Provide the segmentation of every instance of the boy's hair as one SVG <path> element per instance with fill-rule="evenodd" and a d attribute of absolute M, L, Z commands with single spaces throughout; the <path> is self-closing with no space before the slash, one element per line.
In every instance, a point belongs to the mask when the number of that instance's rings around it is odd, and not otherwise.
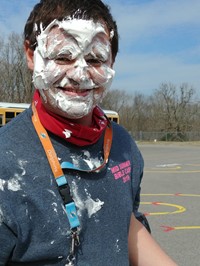
<path fill-rule="evenodd" d="M 60 21 L 68 17 L 79 19 L 92 20 L 95 22 L 103 21 L 106 25 L 109 31 L 114 31 L 114 35 L 111 41 L 112 55 L 114 61 L 118 51 L 118 32 L 116 23 L 113 18 L 110 12 L 110 8 L 106 5 L 100 0 L 40 0 L 40 3 L 36 4 L 33 9 L 26 23 L 24 30 L 24 37 L 25 41 L 29 41 L 29 46 L 33 51 L 37 45 L 36 36 L 40 34 L 40 22 L 45 29 L 54 19 L 60 20 Z"/>

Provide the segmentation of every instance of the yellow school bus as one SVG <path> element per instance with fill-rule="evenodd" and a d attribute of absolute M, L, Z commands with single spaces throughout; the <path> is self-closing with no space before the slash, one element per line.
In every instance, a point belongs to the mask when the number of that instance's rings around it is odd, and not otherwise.
<path fill-rule="evenodd" d="M 16 103 L 0 102 L 0 127 L 4 125 L 10 121 L 11 119 L 15 117 L 20 113 L 30 106 L 30 104 L 24 103 Z M 112 110 L 103 110 L 104 112 L 110 120 L 115 122 L 119 124 L 119 114 L 116 112 Z"/>
<path fill-rule="evenodd" d="M 11 119 L 15 117 L 20 113 L 30 106 L 30 104 L 20 103 L 16 103 L 0 102 L 0 127 L 4 125 L 10 121 Z"/>
<path fill-rule="evenodd" d="M 103 110 L 106 115 L 110 120 L 115 122 L 119 124 L 119 114 L 115 111 L 111 110 L 107 110 L 103 109 Z"/>

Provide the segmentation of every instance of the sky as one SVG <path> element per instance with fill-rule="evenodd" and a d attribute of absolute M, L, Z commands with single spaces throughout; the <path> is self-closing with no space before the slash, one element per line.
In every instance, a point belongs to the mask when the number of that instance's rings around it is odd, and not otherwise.
<path fill-rule="evenodd" d="M 182 84 L 186 83 L 194 88 L 198 91 L 200 88 L 200 17 L 199 13 L 200 9 L 200 0 L 104 0 L 104 2 L 110 6 L 113 16 L 117 23 L 120 37 L 119 44 L 119 52 L 114 67 L 116 74 L 111 88 L 116 89 L 123 90 L 129 94 L 141 93 L 146 95 L 150 95 L 164 83 L 172 83 L 178 87 Z M 11 32 L 22 33 L 25 22 L 32 8 L 40 0 L 15 0 L 9 1 L 5 0 L 1 0 L 0 17 L 0 36 L 9 35 Z"/>

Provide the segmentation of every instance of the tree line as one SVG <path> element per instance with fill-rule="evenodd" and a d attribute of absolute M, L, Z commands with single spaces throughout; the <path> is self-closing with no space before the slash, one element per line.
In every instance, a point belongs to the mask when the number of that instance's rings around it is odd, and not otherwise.
<path fill-rule="evenodd" d="M 148 96 L 145 95 L 141 92 L 137 92 L 133 94 L 128 93 L 123 90 L 114 89 L 108 91 L 107 95 L 101 104 L 103 108 L 117 111 L 120 116 L 120 124 L 124 126 L 132 135 L 137 134 L 134 132 L 166 132 L 168 134 L 176 132 L 180 136 L 186 132 L 190 131 L 200 132 L 200 101 L 196 90 L 191 85 L 184 83 L 178 86 L 171 83 L 164 83 L 159 86 L 159 88 L 153 91 L 152 95 Z M 32 82 L 32 76 L 27 67 L 23 47 L 23 36 L 12 32 L 6 40 L 0 37 L 0 102 L 22 102 L 29 103 L 31 102 L 34 89 Z"/>
<path fill-rule="evenodd" d="M 102 104 L 103 107 L 107 109 L 115 109 L 119 114 L 121 123 L 133 136 L 141 132 L 162 132 L 168 135 L 168 140 L 187 140 L 186 132 L 200 132 L 200 102 L 196 90 L 188 84 L 184 83 L 178 86 L 171 83 L 162 83 L 160 87 L 153 92 L 151 96 L 147 96 L 139 92 L 138 92 L 133 95 L 128 94 L 124 91 L 117 90 L 109 91 Z M 166 140 L 164 134 L 162 140 Z"/>

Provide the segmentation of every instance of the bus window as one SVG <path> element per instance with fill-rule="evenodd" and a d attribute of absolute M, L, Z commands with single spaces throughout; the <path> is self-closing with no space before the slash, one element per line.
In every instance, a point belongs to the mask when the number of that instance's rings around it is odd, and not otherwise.
<path fill-rule="evenodd" d="M 118 118 L 113 118 L 113 121 L 117 123 L 118 123 Z"/>
<path fill-rule="evenodd" d="M 5 123 L 7 123 L 11 121 L 11 119 L 15 117 L 15 113 L 13 112 L 5 112 Z"/>

